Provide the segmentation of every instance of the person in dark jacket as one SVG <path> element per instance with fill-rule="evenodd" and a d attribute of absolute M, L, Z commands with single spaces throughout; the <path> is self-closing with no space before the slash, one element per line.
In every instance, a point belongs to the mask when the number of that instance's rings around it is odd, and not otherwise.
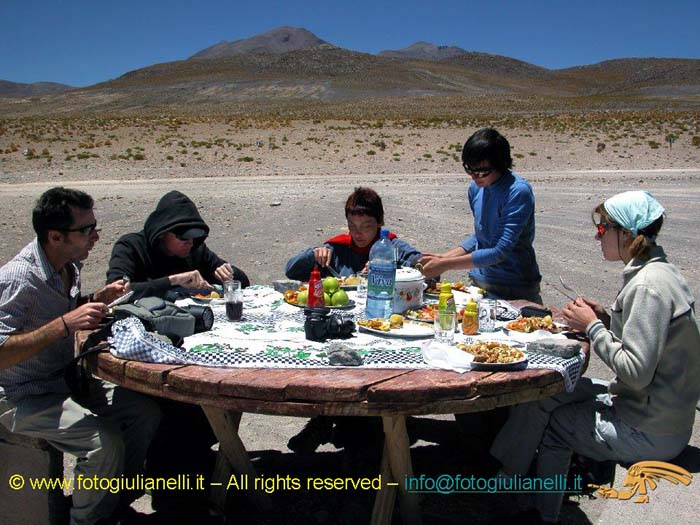
<path fill-rule="evenodd" d="M 176 287 L 191 289 L 212 289 L 211 283 L 219 283 L 229 279 L 240 280 L 243 287 L 250 285 L 247 275 L 221 258 L 206 246 L 205 240 L 210 230 L 192 201 L 180 191 L 171 191 L 161 198 L 156 208 L 148 217 L 141 232 L 122 235 L 113 248 L 107 275 L 108 283 L 127 277 L 131 280 L 131 287 L 138 298 L 153 295 L 164 297 L 168 291 Z M 171 478 L 181 474 L 210 476 L 215 457 L 210 448 L 217 440 L 201 407 L 153 396 L 163 415 L 162 419 L 147 456 L 147 475 L 156 478 Z M 202 511 L 207 502 L 202 491 L 191 491 L 185 499 L 179 491 L 154 491 L 152 495 L 152 507 L 160 512 L 170 512 L 179 517 Z"/>
<path fill-rule="evenodd" d="M 171 191 L 161 198 L 156 208 L 149 216 L 140 232 L 126 234 L 119 239 L 112 250 L 106 282 L 111 283 L 128 276 L 131 281 L 131 287 L 137 297 L 154 295 L 162 297 L 172 288 L 178 286 L 190 289 L 212 289 L 212 284 L 232 279 L 241 281 L 242 288 L 249 286 L 250 281 L 244 272 L 224 260 L 206 246 L 205 242 L 210 230 L 192 201 L 180 191 Z"/>

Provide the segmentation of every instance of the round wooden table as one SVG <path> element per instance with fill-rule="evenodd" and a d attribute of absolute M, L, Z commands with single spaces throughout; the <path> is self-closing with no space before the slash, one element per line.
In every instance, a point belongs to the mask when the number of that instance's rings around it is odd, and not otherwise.
<path fill-rule="evenodd" d="M 104 352 L 89 360 L 93 373 L 99 377 L 138 392 L 199 405 L 204 410 L 220 443 L 220 451 L 228 462 L 220 461 L 214 478 L 227 481 L 231 471 L 254 478 L 255 472 L 238 434 L 238 426 L 242 412 L 307 417 L 318 415 L 347 416 L 380 416 L 383 421 L 385 444 L 381 467 L 382 480 L 385 486 L 377 493 L 371 523 L 387 524 L 391 521 L 397 490 L 403 523 L 421 523 L 417 494 L 406 492 L 401 482 L 408 476 L 413 476 L 405 417 L 410 415 L 449 414 L 482 411 L 549 397 L 564 390 L 563 378 L 557 371 L 541 369 L 506 372 L 469 372 L 462 374 L 444 370 L 405 370 L 347 369 L 277 369 L 215 368 L 190 365 L 164 365 L 122 360 Z M 252 496 L 262 508 L 270 508 L 270 498 L 262 492 L 252 492 Z M 213 500 L 223 509 L 226 491 L 224 486 L 213 490 Z M 80 334 L 78 346 L 86 334 Z"/>

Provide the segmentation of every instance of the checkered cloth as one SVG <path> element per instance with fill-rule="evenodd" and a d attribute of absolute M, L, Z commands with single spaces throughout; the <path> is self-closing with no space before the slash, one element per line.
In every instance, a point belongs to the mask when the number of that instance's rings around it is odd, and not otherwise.
<path fill-rule="evenodd" d="M 585 355 L 582 350 L 580 354 L 569 359 L 537 353 L 528 353 L 528 364 L 527 368 L 539 368 L 556 370 L 563 376 L 566 392 L 572 392 L 583 371 L 583 364 L 585 360 Z"/>
<path fill-rule="evenodd" d="M 182 348 L 176 348 L 146 330 L 137 318 L 128 318 L 116 322 L 112 329 L 112 354 L 119 358 L 166 364 L 193 364 L 213 367 L 278 368 L 330 368 L 327 352 L 331 340 L 325 343 L 306 340 L 303 325 L 305 317 L 302 309 L 285 303 L 280 294 L 268 287 L 254 286 L 244 290 L 244 312 L 240 322 L 230 322 L 226 317 L 224 305 L 212 305 L 215 319 L 212 330 L 186 338 Z M 358 331 L 352 339 L 343 340 L 343 344 L 356 351 L 363 360 L 362 367 L 388 369 L 421 369 L 435 368 L 424 361 L 421 346 L 424 341 L 382 337 Z M 567 360 L 539 354 L 529 354 L 527 364 L 515 365 L 524 368 L 546 368 L 556 370 L 562 374 L 568 392 L 572 389 L 581 373 L 584 354 Z M 518 310 L 505 301 L 499 301 L 498 306 L 503 308 L 503 313 L 517 316 Z M 341 312 L 343 316 L 357 320 L 362 314 L 362 307 L 358 306 L 354 310 Z M 509 341 L 500 331 L 482 336 Z M 457 333 L 456 341 L 472 342 L 473 338 Z"/>

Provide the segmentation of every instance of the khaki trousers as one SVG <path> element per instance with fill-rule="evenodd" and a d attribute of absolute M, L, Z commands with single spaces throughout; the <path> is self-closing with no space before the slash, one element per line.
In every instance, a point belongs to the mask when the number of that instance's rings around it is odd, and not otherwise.
<path fill-rule="evenodd" d="M 103 479 L 108 478 L 131 477 L 143 472 L 144 461 L 148 447 L 160 420 L 160 412 L 151 400 L 139 394 L 98 379 L 91 379 L 89 396 L 75 399 L 68 393 L 27 396 L 13 403 L 0 394 L 0 423 L 13 432 L 47 440 L 60 451 L 75 456 L 77 461 L 74 471 L 75 480 L 79 477 Z M 125 494 L 114 493 L 108 490 L 79 490 L 74 481 L 73 504 L 71 511 L 71 525 L 90 524 L 112 515 L 120 502 L 120 497 L 127 498 Z"/>

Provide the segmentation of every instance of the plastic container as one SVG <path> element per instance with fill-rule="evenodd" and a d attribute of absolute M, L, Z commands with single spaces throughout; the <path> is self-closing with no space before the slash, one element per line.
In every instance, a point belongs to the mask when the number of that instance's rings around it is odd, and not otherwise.
<path fill-rule="evenodd" d="M 325 306 L 324 295 L 324 291 L 319 269 L 317 265 L 315 265 L 310 275 L 307 305 L 311 307 Z"/>
<path fill-rule="evenodd" d="M 393 313 L 403 314 L 406 310 L 413 308 L 421 308 L 423 301 L 424 281 L 424 277 L 422 273 L 414 268 L 404 267 L 396 270 L 395 284 L 395 288 L 393 300 Z"/>
<path fill-rule="evenodd" d="M 367 287 L 367 301 L 365 313 L 365 318 L 383 318 L 388 319 L 392 313 L 392 306 L 395 288 L 396 266 L 395 251 L 388 237 L 388 230 L 382 229 L 379 240 L 371 247 L 369 258 L 369 269 Z"/>
<path fill-rule="evenodd" d="M 470 299 L 465 306 L 464 309 L 462 321 L 462 331 L 464 335 L 474 335 L 478 333 L 479 326 L 478 313 L 478 307 L 477 303 L 474 299 Z"/>
<path fill-rule="evenodd" d="M 442 281 L 440 288 L 439 301 L 438 312 L 456 312 L 456 308 L 455 303 L 454 296 L 452 292 L 452 287 L 450 282 Z"/>

